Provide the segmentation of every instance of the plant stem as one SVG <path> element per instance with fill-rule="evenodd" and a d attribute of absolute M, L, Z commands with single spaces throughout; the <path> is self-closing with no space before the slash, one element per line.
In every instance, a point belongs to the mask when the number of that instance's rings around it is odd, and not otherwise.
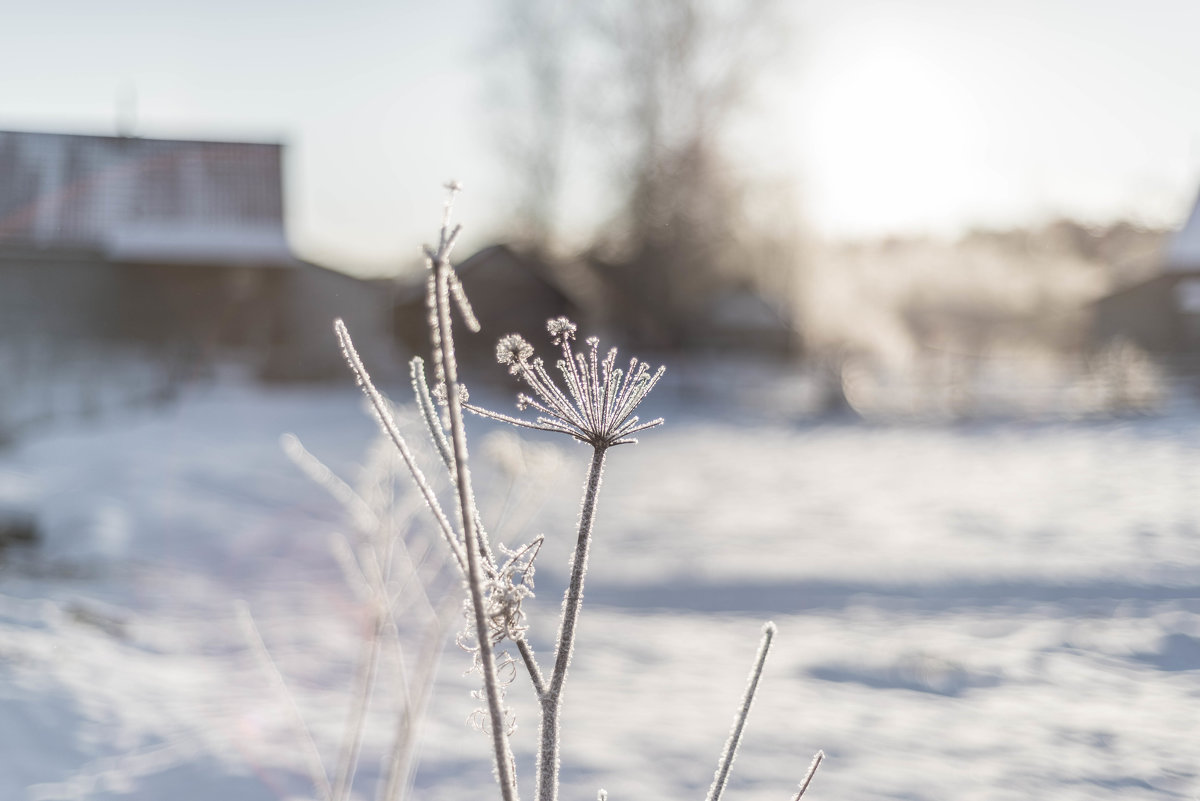
<path fill-rule="evenodd" d="M 289 707 L 292 714 L 295 729 L 304 747 L 303 757 L 318 798 L 327 801 L 332 798 L 332 790 L 317 747 L 307 726 L 294 696 L 289 690 L 286 682 L 276 663 L 271 656 L 247 604 L 242 600 L 235 605 L 235 609 L 248 641 L 256 655 Z"/>
<path fill-rule="evenodd" d="M 396 447 L 409 470 L 417 486 L 436 519 L 442 534 L 460 567 L 465 571 L 466 564 L 452 527 L 442 509 L 434 492 L 416 462 L 397 426 L 386 401 L 371 380 L 354 346 L 344 322 L 340 318 L 335 321 L 334 328 L 345 357 L 359 384 L 370 401 L 378 422 Z"/>
<path fill-rule="evenodd" d="M 495 755 L 496 769 L 504 801 L 516 801 L 517 793 L 511 754 L 506 735 L 489 627 L 484 608 L 484 584 L 478 531 L 476 527 L 476 512 L 468 465 L 468 453 L 454 351 L 449 303 L 450 266 L 444 254 L 446 239 L 443 235 L 443 245 L 433 263 L 437 284 L 435 292 L 438 322 L 442 340 L 441 359 L 444 374 L 454 457 L 455 477 L 465 544 L 468 586 L 471 599 Z"/>
<path fill-rule="evenodd" d="M 371 631 L 361 650 L 355 677 L 352 707 L 346 728 L 332 794 L 333 801 L 346 801 L 349 797 L 360 753 L 365 718 L 374 685 L 382 635 L 384 630 L 386 614 L 381 605 L 385 600 L 379 598 L 378 603 L 372 610 Z"/>
<path fill-rule="evenodd" d="M 577 621 L 582 601 L 583 586 L 591 535 L 595 517 L 596 501 L 602 477 L 607 447 L 602 445 L 595 447 L 587 476 L 576 547 L 573 558 L 569 585 L 565 595 L 553 670 L 549 685 L 541 697 L 542 713 L 538 762 L 537 801 L 557 801 L 559 766 L 559 718 L 562 690 L 572 653 Z"/>
<path fill-rule="evenodd" d="M 401 801 L 409 789 L 419 726 L 422 720 L 431 694 L 450 621 L 458 604 L 443 604 L 443 608 L 436 613 L 417 655 L 416 693 L 402 708 L 397 718 L 395 735 L 392 750 L 386 764 L 386 780 L 381 794 L 377 796 L 377 801 Z M 404 656 L 397 655 L 402 663 Z"/>
<path fill-rule="evenodd" d="M 805 776 L 800 784 L 797 794 L 793 797 L 793 801 L 799 801 L 807 790 L 818 768 L 824 759 L 825 755 L 823 750 L 818 750 L 809 766 Z"/>
<path fill-rule="evenodd" d="M 763 636 L 756 655 L 742 703 L 735 717 L 734 724 L 719 760 L 713 783 L 709 791 L 706 801 L 719 801 L 724 790 L 743 735 L 748 716 L 757 692 L 758 685 L 761 678 L 765 661 L 769 652 L 776 629 L 773 622 L 769 622 L 763 626 Z"/>
<path fill-rule="evenodd" d="M 544 680 L 531 647 L 526 640 L 523 638 L 515 641 L 520 655 L 525 665 L 536 695 L 540 701 L 545 692 Z"/>

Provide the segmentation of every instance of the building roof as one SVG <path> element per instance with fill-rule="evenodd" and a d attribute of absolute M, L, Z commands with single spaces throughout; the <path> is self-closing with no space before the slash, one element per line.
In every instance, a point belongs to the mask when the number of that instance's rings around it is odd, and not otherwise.
<path fill-rule="evenodd" d="M 276 265 L 294 264 L 286 239 L 283 217 L 281 145 L 268 143 L 218 142 L 0 131 L 0 245 L 95 250 L 114 260 L 140 262 Z"/>

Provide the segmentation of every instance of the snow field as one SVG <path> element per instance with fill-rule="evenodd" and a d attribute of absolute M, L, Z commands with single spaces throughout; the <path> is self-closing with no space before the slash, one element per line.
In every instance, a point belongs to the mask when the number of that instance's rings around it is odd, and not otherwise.
<path fill-rule="evenodd" d="M 1200 691 L 1200 413 L 1183 404 L 1161 418 L 1055 423 L 997 422 L 957 426 L 788 423 L 714 418 L 669 398 L 665 427 L 613 452 L 603 486 L 577 650 L 565 697 L 563 798 L 593 798 L 601 786 L 615 799 L 699 797 L 709 785 L 766 618 L 780 626 L 729 791 L 747 801 L 788 798 L 817 747 L 830 755 L 809 791 L 815 799 L 1190 799 L 1200 794 L 1199 751 L 1192 738 Z M 8 555 L 0 573 L 0 799 L 254 800 L 304 797 L 309 787 L 290 705 L 249 647 L 236 607 L 245 601 L 326 763 L 335 760 L 365 611 L 330 554 L 329 538 L 350 527 L 343 509 L 283 456 L 278 436 L 287 430 L 352 484 L 375 433 L 353 388 L 314 391 L 217 386 L 149 416 L 117 416 L 58 428 L 0 454 L 0 503 L 36 512 L 46 540 L 36 553 Z M 587 456 L 584 447 L 536 436 L 519 453 L 484 420 L 471 425 L 484 517 L 506 545 L 546 533 L 530 615 L 532 643 L 548 659 Z M 463 722 L 474 707 L 468 657 L 450 643 L 424 729 L 416 797 L 439 801 L 487 794 L 491 779 L 487 741 Z M 369 715 L 358 792 L 368 799 L 394 726 L 395 662 L 386 656 L 376 703 Z M 528 797 L 536 723 L 526 679 L 517 674 L 506 695 L 519 723 L 515 744 Z"/>

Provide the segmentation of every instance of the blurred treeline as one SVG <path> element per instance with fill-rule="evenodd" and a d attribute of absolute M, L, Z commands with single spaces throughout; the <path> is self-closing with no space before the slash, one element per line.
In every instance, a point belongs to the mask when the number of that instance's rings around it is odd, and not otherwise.
<path fill-rule="evenodd" d="M 925 348 L 985 356 L 1005 347 L 1077 352 L 1087 345 L 1089 304 L 1111 290 L 1147 275 L 1156 268 L 1165 233 L 1122 222 L 1097 227 L 1065 219 L 1020 229 L 973 231 L 953 240 L 918 237 L 846 242 L 821 241 L 803 227 L 802 182 L 764 167 L 753 131 L 771 126 L 761 89 L 785 68 L 794 71 L 803 40 L 781 0 L 615 0 L 600 4 L 554 0 L 505 0 L 493 49 L 493 129 L 517 196 L 506 240 L 591 291 L 608 326 L 638 343 L 664 348 L 755 347 L 793 357 L 868 356 L 894 363 L 911 361 Z M 583 214 L 567 190 L 581 190 L 591 206 Z M 599 183 L 578 178 L 600 175 Z"/>
<path fill-rule="evenodd" d="M 791 279 L 799 216 L 780 193 L 765 209 L 761 201 L 766 188 L 741 151 L 748 120 L 754 117 L 761 80 L 785 57 L 791 40 L 785 4 L 774 0 L 733 3 L 716 0 L 620 0 L 599 4 L 545 0 L 506 0 L 494 48 L 494 129 L 516 198 L 507 239 L 518 247 L 575 274 L 567 280 L 588 287 L 607 309 L 607 323 L 633 339 L 664 348 L 685 347 L 701 339 L 719 298 L 768 297 L 786 313 L 783 289 Z M 581 188 L 589 206 L 583 209 L 568 193 Z"/>
<path fill-rule="evenodd" d="M 970 357 L 1043 354 L 1080 355 L 1090 349 L 1092 303 L 1115 289 L 1134 283 L 1159 270 L 1168 232 L 1121 221 L 1095 227 L 1065 218 L 1039 225 L 1001 230 L 973 230 L 956 239 L 928 237 L 882 238 L 862 242 L 807 242 L 796 293 L 797 324 L 808 352 L 865 356 L 897 366 L 910 365 L 930 352 Z"/>

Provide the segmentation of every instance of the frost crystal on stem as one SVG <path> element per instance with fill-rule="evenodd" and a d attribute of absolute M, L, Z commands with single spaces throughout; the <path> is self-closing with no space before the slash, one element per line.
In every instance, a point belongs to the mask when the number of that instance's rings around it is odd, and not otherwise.
<path fill-rule="evenodd" d="M 602 448 L 635 442 L 634 434 L 662 424 L 661 418 L 642 423 L 633 412 L 655 386 L 665 371 L 663 366 L 654 371 L 645 363 L 633 357 L 625 370 L 617 367 L 617 348 L 610 349 L 602 361 L 599 357 L 599 340 L 594 337 L 587 339 L 587 352 L 572 352 L 571 347 L 578 327 L 564 316 L 548 321 L 547 328 L 553 343 L 562 349 L 563 357 L 556 362 L 564 380 L 565 390 L 556 384 L 540 358 L 533 358 L 534 348 L 518 334 L 507 335 L 498 342 L 496 350 L 497 361 L 508 368 L 510 373 L 522 377 L 534 395 L 518 395 L 518 409 L 534 408 L 540 415 L 533 421 L 504 415 L 471 405 L 466 406 L 474 413 L 529 428 L 565 433 L 583 442 Z"/>

